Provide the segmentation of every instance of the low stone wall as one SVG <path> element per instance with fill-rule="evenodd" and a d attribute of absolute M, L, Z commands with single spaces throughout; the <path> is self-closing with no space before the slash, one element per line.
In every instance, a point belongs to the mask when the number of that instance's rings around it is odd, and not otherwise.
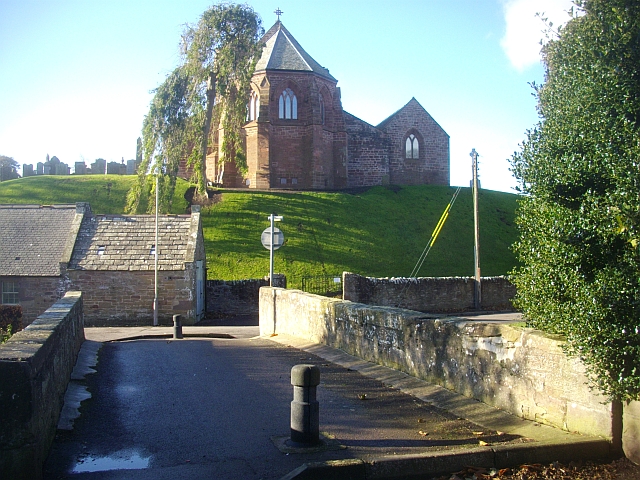
<path fill-rule="evenodd" d="M 403 308 L 422 312 L 437 313 L 451 313 L 466 312 L 474 310 L 474 277 L 431 277 L 409 278 L 372 278 L 346 272 L 343 275 L 343 299 L 365 304 Z M 514 311 L 511 300 L 516 294 L 515 286 L 505 277 L 482 277 L 481 282 L 481 311 Z"/>
<path fill-rule="evenodd" d="M 576 359 L 566 357 L 561 349 L 562 337 L 546 335 L 538 331 L 499 323 L 484 323 L 449 317 L 445 318 L 403 309 L 372 306 L 308 294 L 300 291 L 264 287 L 260 292 L 260 335 L 283 333 L 330 345 L 366 360 L 393 368 L 489 404 L 523 418 L 555 426 L 567 430 L 600 436 L 620 442 L 619 408 L 589 389 L 582 364 Z"/>
<path fill-rule="evenodd" d="M 259 292 L 261 287 L 269 286 L 269 278 L 254 279 L 230 281 L 220 280 L 206 280 L 206 291 L 207 313 L 219 316 L 253 315 L 257 316 L 259 311 Z M 286 288 L 286 277 L 280 273 L 274 276 L 274 286 Z"/>
<path fill-rule="evenodd" d="M 12 336 L 0 349 L 0 470 L 3 478 L 15 480 L 30 480 L 42 478 L 42 468 L 55 435 L 58 418 L 63 405 L 64 395 L 81 345 L 84 339 L 82 292 L 68 292 L 64 296 L 38 317 L 26 328 Z"/>

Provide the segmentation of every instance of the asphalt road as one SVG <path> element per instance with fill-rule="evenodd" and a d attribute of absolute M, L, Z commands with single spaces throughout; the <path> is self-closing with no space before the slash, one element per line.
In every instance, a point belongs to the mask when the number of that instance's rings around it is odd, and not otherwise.
<path fill-rule="evenodd" d="M 277 479 L 307 462 L 347 458 L 370 458 L 478 445 L 478 426 L 438 409 L 354 371 L 337 366 L 311 354 L 261 338 L 203 339 L 178 340 L 156 339 L 105 343 L 100 350 L 97 372 L 86 379 L 92 398 L 83 402 L 80 416 L 71 432 L 59 431 L 45 466 L 45 479 Z M 289 435 L 291 390 L 290 367 L 299 363 L 318 364 L 321 370 L 321 384 L 318 389 L 320 405 L 320 430 L 334 436 L 346 449 L 309 453 L 282 453 L 272 439 Z M 492 441 L 510 442 L 519 440 L 503 436 Z M 488 439 L 492 432 L 483 433 Z"/>

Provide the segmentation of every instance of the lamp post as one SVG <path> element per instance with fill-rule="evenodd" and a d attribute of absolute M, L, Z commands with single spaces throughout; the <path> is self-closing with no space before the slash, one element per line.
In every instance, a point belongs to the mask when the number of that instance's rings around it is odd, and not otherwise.
<path fill-rule="evenodd" d="M 158 218 L 159 196 L 159 171 L 156 172 L 155 193 L 155 234 L 154 257 L 154 291 L 153 314 L 153 326 L 158 326 L 158 253 L 159 249 L 158 240 Z"/>
<path fill-rule="evenodd" d="M 478 176 L 478 154 L 474 148 L 469 155 L 472 157 L 473 188 L 474 224 L 474 271 L 475 283 L 474 308 L 478 311 L 481 307 L 481 279 L 479 253 L 479 222 L 478 199 L 478 191 L 479 187 Z"/>

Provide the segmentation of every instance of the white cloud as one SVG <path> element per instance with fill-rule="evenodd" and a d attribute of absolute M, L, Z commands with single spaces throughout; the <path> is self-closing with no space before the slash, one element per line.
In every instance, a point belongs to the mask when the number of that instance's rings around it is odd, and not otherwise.
<path fill-rule="evenodd" d="M 501 45 L 510 62 L 518 71 L 522 71 L 540 61 L 540 42 L 544 36 L 545 25 L 538 13 L 552 22 L 554 30 L 558 25 L 566 23 L 570 17 L 567 13 L 574 3 L 570 0 L 506 0 L 503 6 L 506 26 L 505 34 L 501 41 Z"/>

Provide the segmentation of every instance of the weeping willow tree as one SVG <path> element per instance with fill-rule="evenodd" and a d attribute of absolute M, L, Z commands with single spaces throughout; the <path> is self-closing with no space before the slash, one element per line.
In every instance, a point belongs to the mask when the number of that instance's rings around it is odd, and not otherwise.
<path fill-rule="evenodd" d="M 264 33 L 259 16 L 250 6 L 222 3 L 211 7 L 202 14 L 197 24 L 186 26 L 182 36 L 180 64 L 155 91 L 142 127 L 142 161 L 138 169 L 138 179 L 127 195 L 127 212 L 136 213 L 143 195 L 155 195 L 155 175 L 159 176 L 159 211 L 167 211 L 170 206 L 181 160 L 192 171 L 197 195 L 205 194 L 206 184 L 205 169 L 207 152 L 212 132 L 220 127 L 224 133 L 221 142 L 220 163 L 234 162 L 240 172 L 246 171 L 246 157 L 244 153 L 241 128 L 246 118 L 246 106 L 250 91 L 250 81 L 262 48 L 259 40 Z M 147 212 L 155 211 L 154 202 L 148 202 Z"/>

